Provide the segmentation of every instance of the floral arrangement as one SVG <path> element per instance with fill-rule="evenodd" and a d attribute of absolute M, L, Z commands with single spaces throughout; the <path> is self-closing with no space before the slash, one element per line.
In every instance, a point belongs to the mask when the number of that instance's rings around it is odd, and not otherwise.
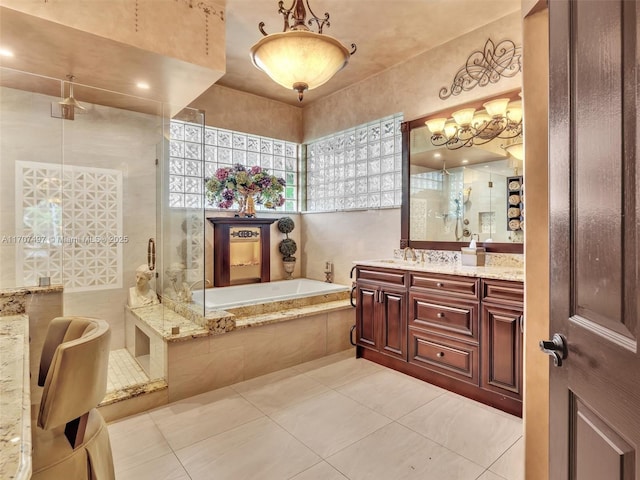
<path fill-rule="evenodd" d="M 274 209 L 284 204 L 284 198 L 283 193 L 286 183 L 283 178 L 270 175 L 267 170 L 257 166 L 246 167 L 240 164 L 236 164 L 232 167 L 222 167 L 217 169 L 214 176 L 208 179 L 205 184 L 205 195 L 209 202 L 219 208 L 229 209 L 235 201 L 242 205 L 247 196 L 255 197 L 256 203 L 264 205 L 264 207 Z"/>

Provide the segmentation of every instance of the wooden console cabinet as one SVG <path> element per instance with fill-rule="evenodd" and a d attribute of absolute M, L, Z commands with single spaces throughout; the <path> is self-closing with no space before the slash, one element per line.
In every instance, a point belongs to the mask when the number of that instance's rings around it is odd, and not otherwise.
<path fill-rule="evenodd" d="M 214 226 L 214 252 L 213 261 L 214 283 L 215 287 L 264 282 L 270 282 L 270 226 L 278 219 L 268 218 L 228 217 L 212 217 L 207 218 Z"/>
<path fill-rule="evenodd" d="M 522 339 L 523 283 L 517 282 L 358 266 L 357 271 L 357 310 L 356 317 L 357 355 L 387 366 L 516 415 L 522 416 Z"/>

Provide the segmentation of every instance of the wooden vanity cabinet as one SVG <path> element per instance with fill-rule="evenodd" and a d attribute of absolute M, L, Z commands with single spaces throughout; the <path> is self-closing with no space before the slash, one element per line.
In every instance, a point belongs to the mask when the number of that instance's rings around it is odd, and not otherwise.
<path fill-rule="evenodd" d="M 401 273 L 370 269 L 363 269 L 358 272 L 359 278 L 357 284 L 356 340 L 358 346 L 373 350 L 406 361 L 407 326 L 405 274 Z"/>
<path fill-rule="evenodd" d="M 357 300 L 356 321 L 357 355 L 516 415 L 522 415 L 522 334 L 523 282 L 506 281 L 359 266 L 357 270 Z"/>

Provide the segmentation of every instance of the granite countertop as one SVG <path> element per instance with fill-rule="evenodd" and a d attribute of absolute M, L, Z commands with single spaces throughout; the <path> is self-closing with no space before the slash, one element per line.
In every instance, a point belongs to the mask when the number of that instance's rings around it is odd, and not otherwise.
<path fill-rule="evenodd" d="M 516 266 L 499 266 L 495 265 L 483 266 L 464 266 L 459 263 L 422 262 L 418 261 L 403 260 L 395 259 L 367 260 L 355 261 L 354 264 L 360 266 L 366 266 L 401 270 L 453 275 L 493 279 L 497 279 L 524 282 L 524 268 Z"/>
<path fill-rule="evenodd" d="M 29 340 L 28 319 L 27 314 L 0 316 L 0 452 L 0 479 L 29 479 L 31 474 L 31 451 L 32 447 L 31 436 L 30 403 L 29 358 Z"/>
<path fill-rule="evenodd" d="M 159 334 L 165 341 L 171 342 L 187 340 L 191 338 L 202 337 L 211 335 L 211 332 L 207 328 L 197 324 L 161 304 L 139 307 L 133 308 L 127 307 L 128 310 L 143 321 Z M 179 333 L 171 333 L 174 327 L 179 327 Z"/>
<path fill-rule="evenodd" d="M 39 287 L 40 286 L 6 288 L 0 289 L 0 316 L 13 316 L 23 314 L 26 312 L 27 295 L 32 294 L 44 294 L 62 292 L 64 287 L 61 285 L 49 285 L 51 286 Z"/>
<path fill-rule="evenodd" d="M 63 285 L 50 285 L 48 286 L 34 286 L 24 287 L 4 288 L 0 289 L 0 297 L 6 297 L 18 295 L 23 295 L 35 293 L 54 293 L 63 291 Z"/>

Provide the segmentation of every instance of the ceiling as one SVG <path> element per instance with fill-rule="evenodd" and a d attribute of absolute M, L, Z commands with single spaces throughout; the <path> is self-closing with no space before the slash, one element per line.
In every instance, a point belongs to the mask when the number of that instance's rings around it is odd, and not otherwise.
<path fill-rule="evenodd" d="M 304 101 L 300 104 L 294 91 L 281 87 L 252 65 L 248 50 L 262 37 L 257 24 L 264 20 L 267 33 L 282 31 L 282 16 L 278 14 L 278 0 L 211 0 L 225 7 L 227 68 L 217 84 L 298 106 L 303 106 L 367 78 L 447 41 L 518 10 L 522 0 L 308 0 L 316 15 L 330 14 L 331 26 L 323 31 L 348 46 L 354 42 L 358 48 L 348 65 L 325 85 L 305 93 Z M 67 73 L 73 72 L 80 84 L 75 93 L 79 100 L 127 108 L 114 97 L 109 99 L 108 90 L 144 98 L 162 99 L 176 105 L 189 103 L 188 92 L 203 92 L 215 79 L 206 68 L 143 51 L 109 40 L 0 7 L 0 43 L 8 42 L 28 55 L 9 60 L 0 58 L 0 66 L 38 74 L 57 79 L 64 79 Z M 130 79 L 152 72 L 158 92 L 140 93 Z M 27 87 L 20 78 L 5 71 L 0 79 L 1 84 L 40 92 L 36 81 Z M 42 93 L 59 95 L 59 88 L 43 81 Z M 103 89 L 94 99 L 91 92 L 83 92 L 82 84 Z"/>
<path fill-rule="evenodd" d="M 308 0 L 316 16 L 322 17 L 325 12 L 329 12 L 331 25 L 322 32 L 339 39 L 349 50 L 352 43 L 357 44 L 357 50 L 346 67 L 327 83 L 316 89 L 306 92 L 302 105 L 306 104 L 356 83 L 435 47 L 520 9 L 520 0 Z M 249 50 L 262 36 L 258 29 L 259 22 L 264 21 L 266 33 L 275 33 L 283 30 L 283 18 L 278 12 L 278 0 L 226 0 L 226 38 L 227 72 L 217 83 L 222 85 L 299 106 L 296 92 L 282 87 L 274 82 L 264 73 L 253 66 L 249 56 Z M 293 1 L 285 0 L 285 6 L 289 6 Z M 460 58 L 461 65 L 466 59 Z"/>

